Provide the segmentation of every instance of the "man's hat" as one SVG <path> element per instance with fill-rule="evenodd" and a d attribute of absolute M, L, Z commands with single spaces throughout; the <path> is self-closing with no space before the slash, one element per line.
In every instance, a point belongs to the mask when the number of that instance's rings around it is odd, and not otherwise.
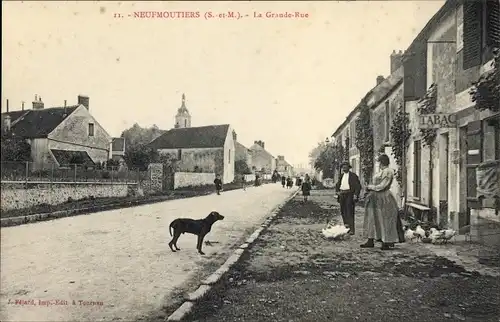
<path fill-rule="evenodd" d="M 345 165 L 349 167 L 350 168 L 352 168 L 349 162 L 345 161 L 341 163 L 341 167 L 345 166 Z"/>

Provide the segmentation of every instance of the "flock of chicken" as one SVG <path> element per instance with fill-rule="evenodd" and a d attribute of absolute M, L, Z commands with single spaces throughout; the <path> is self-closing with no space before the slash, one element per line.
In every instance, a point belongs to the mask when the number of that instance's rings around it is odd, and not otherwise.
<path fill-rule="evenodd" d="M 407 226 L 405 230 L 405 240 L 408 241 L 415 241 L 413 240 L 421 241 L 425 243 L 430 243 L 434 244 L 441 243 L 446 243 L 458 234 L 458 232 L 451 229 L 439 230 L 433 227 L 426 231 L 419 225 L 413 230 Z M 325 238 L 330 239 L 343 239 L 348 233 L 350 230 L 343 225 L 337 224 L 335 225 L 328 225 L 326 228 L 322 229 L 322 233 Z"/>
<path fill-rule="evenodd" d="M 453 238 L 459 233 L 452 229 L 439 230 L 433 227 L 426 231 L 419 225 L 418 225 L 415 230 L 411 230 L 408 226 L 405 231 L 405 240 L 410 241 L 416 240 L 419 241 L 419 240 L 425 243 L 430 243 L 434 244 L 441 243 L 446 243 Z"/>

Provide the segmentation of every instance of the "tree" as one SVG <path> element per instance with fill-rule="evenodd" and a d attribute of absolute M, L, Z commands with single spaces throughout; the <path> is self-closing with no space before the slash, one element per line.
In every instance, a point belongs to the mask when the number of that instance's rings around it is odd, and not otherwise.
<path fill-rule="evenodd" d="M 162 135 L 165 131 L 161 130 L 155 125 L 149 128 L 144 128 L 140 126 L 136 123 L 130 128 L 123 131 L 121 135 L 122 138 L 125 138 L 126 144 L 126 149 L 130 148 L 132 149 L 136 149 L 141 146 L 145 145 L 149 143 L 153 140 Z"/>
<path fill-rule="evenodd" d="M 245 160 L 239 160 L 235 161 L 235 173 L 238 174 L 242 175 L 243 174 L 250 174 L 252 173 L 248 165 Z"/>
<path fill-rule="evenodd" d="M 319 155 L 316 159 L 313 166 L 317 170 L 323 172 L 323 178 L 333 178 L 335 173 L 336 169 L 338 169 L 343 159 L 345 153 L 344 152 L 344 147 L 331 144 L 327 145 L 325 143 L 325 148 L 321 151 Z"/>
<path fill-rule="evenodd" d="M 20 162 L 25 162 L 31 160 L 31 148 L 30 144 L 26 142 L 26 140 L 19 138 L 15 138 L 3 136 L 1 139 L 1 161 Z"/>
<path fill-rule="evenodd" d="M 126 162 L 128 167 L 132 169 L 137 169 L 141 171 L 146 171 L 150 163 L 156 161 L 160 159 L 156 151 L 143 145 L 136 145 L 138 146 L 128 147 L 125 153 L 124 158 Z"/>
<path fill-rule="evenodd" d="M 313 148 L 309 154 L 309 163 L 313 168 L 314 166 L 316 161 L 322 152 L 323 151 L 324 151 L 326 147 L 326 143 L 324 142 L 319 142 L 316 147 Z"/>

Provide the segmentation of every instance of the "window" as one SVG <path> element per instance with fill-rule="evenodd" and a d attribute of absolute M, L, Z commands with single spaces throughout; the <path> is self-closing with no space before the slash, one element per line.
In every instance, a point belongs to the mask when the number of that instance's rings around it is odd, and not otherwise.
<path fill-rule="evenodd" d="M 342 135 L 339 135 L 337 145 L 342 145 L 343 147 L 344 142 L 342 140 L 343 136 L 342 138 Z"/>
<path fill-rule="evenodd" d="M 417 198 L 421 198 L 421 142 L 420 140 L 416 140 L 415 142 L 414 140 L 414 168 L 413 189 L 413 196 Z"/>
<path fill-rule="evenodd" d="M 94 136 L 94 125 L 93 123 L 89 123 L 88 126 L 88 135 L 90 136 Z"/>
<path fill-rule="evenodd" d="M 482 162 L 483 148 L 482 150 L 483 140 L 482 121 L 473 121 L 468 123 L 467 128 L 467 137 L 465 146 L 466 158 L 466 168 L 467 192 L 468 206 L 475 209 L 477 205 L 476 199 L 477 193 L 476 170 L 477 165 Z"/>
<path fill-rule="evenodd" d="M 180 149 L 178 149 L 177 154 L 177 160 L 181 160 L 182 158 L 182 150 Z"/>
<path fill-rule="evenodd" d="M 500 45 L 500 4 L 498 0 L 488 0 L 484 1 L 465 1 L 463 7 L 463 13 L 464 17 L 463 21 L 463 69 L 465 70 L 488 62 L 492 57 L 492 48 Z"/>
<path fill-rule="evenodd" d="M 184 122 L 184 127 L 187 127 L 187 119 L 185 119 Z"/>
<path fill-rule="evenodd" d="M 229 149 L 228 154 L 228 162 L 230 165 L 231 161 L 231 149 Z"/>
<path fill-rule="evenodd" d="M 385 142 L 389 142 L 390 140 L 390 125 L 391 127 L 390 120 L 390 110 L 389 101 L 386 101 L 385 104 Z"/>

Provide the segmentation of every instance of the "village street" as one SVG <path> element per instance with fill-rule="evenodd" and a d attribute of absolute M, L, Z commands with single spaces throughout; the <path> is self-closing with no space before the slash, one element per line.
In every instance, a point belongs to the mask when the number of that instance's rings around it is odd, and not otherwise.
<path fill-rule="evenodd" d="M 1 303 L 2 309 L 0 321 L 63 321 L 134 320 L 148 315 L 165 305 L 180 292 L 214 271 L 228 256 L 230 250 L 239 245 L 268 214 L 272 209 L 283 201 L 295 190 L 284 189 L 278 184 L 269 184 L 258 187 L 224 192 L 219 196 L 211 195 L 85 215 L 1 229 L 1 286 Z M 196 237 L 187 234 L 180 237 L 178 244 L 182 251 L 174 253 L 167 247 L 171 237 L 167 229 L 171 221 L 178 217 L 203 218 L 213 210 L 220 212 L 226 219 L 215 224 L 206 240 L 217 242 L 210 246 L 204 245 L 205 257 L 196 252 Z M 16 299 L 26 301 L 15 304 Z M 53 304 L 47 307 L 44 303 Z"/>
<path fill-rule="evenodd" d="M 327 240 L 321 233 L 327 222 L 341 222 L 338 205 L 334 200 L 333 190 L 313 190 L 309 204 L 302 204 L 300 195 L 283 207 L 276 219 L 242 258 L 221 280 L 217 287 L 195 306 L 195 310 L 184 320 L 197 322 L 246 321 L 252 322 L 283 321 L 418 321 L 500 321 L 500 259 L 496 250 L 458 239 L 445 245 L 413 242 L 397 244 L 395 249 L 381 252 L 379 243 L 374 249 L 363 249 L 358 246 L 366 240 L 362 237 L 363 209 L 359 204 L 356 213 L 356 235 L 339 241 Z"/>

